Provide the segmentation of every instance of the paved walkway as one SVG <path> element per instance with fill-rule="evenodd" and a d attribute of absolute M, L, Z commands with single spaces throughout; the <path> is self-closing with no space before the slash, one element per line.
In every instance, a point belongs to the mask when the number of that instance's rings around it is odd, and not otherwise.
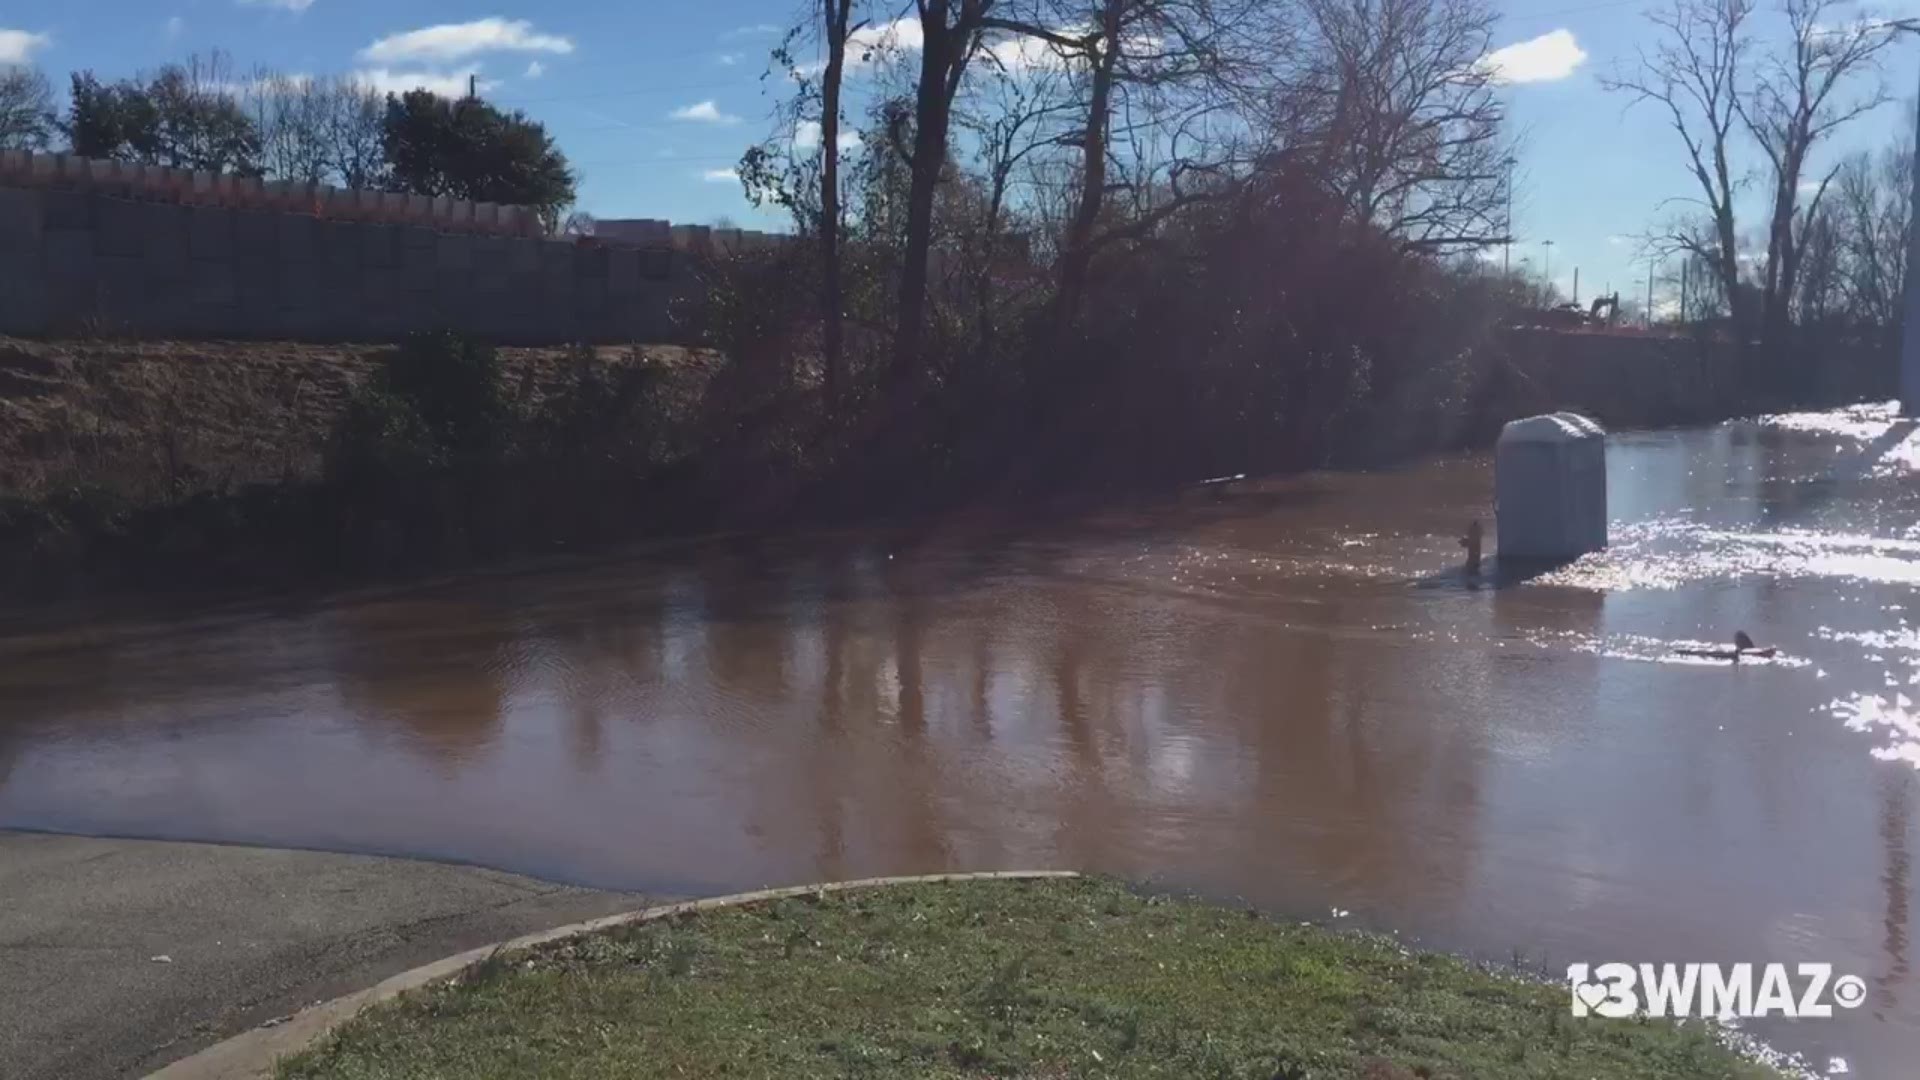
<path fill-rule="evenodd" d="M 213 1042 L 307 1004 L 371 985 L 390 974 L 466 949 L 563 923 L 645 906 L 640 896 L 575 889 L 495 871 L 397 859 L 197 844 L 85 838 L 0 832 L 0 1077 L 19 1080 L 138 1076 Z"/>

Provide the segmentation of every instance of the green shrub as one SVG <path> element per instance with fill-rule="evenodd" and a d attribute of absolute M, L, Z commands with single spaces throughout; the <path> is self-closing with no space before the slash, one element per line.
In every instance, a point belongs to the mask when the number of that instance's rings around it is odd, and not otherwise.
<path fill-rule="evenodd" d="M 437 445 L 456 458 L 497 454 L 505 447 L 510 413 L 503 394 L 500 367 L 494 348 L 486 343 L 446 330 L 411 333 L 383 372 L 383 389 L 412 410 Z"/>
<path fill-rule="evenodd" d="M 417 475 L 446 464 L 447 453 L 417 411 L 403 398 L 380 385 L 369 385 L 354 396 L 333 429 L 326 457 L 326 472 L 329 482 L 349 487 L 402 475 Z"/>
<path fill-rule="evenodd" d="M 661 382 L 659 370 L 645 363 L 636 351 L 618 363 L 603 363 L 589 346 L 573 348 L 567 381 L 541 401 L 528 420 L 527 446 L 535 457 L 547 460 L 615 463 L 637 469 L 651 464 L 658 420 L 652 408 Z"/>

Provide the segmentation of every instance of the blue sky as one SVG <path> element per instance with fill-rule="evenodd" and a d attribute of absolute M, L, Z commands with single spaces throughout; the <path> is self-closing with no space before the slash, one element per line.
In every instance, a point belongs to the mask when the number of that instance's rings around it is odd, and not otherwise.
<path fill-rule="evenodd" d="M 728 216 L 742 224 L 778 223 L 753 213 L 726 172 L 747 144 L 766 132 L 780 80 L 761 80 L 777 31 L 803 9 L 798 0 L 545 0 L 430 0 L 405 4 L 373 0 L 10 0 L 0 12 L 0 63 L 27 59 L 63 85 L 67 71 L 88 67 L 109 78 L 219 47 L 244 68 L 259 64 L 294 74 L 364 73 L 384 85 L 460 85 L 474 73 L 491 101 L 523 109 L 546 124 L 584 177 L 580 206 L 600 217 L 646 216 L 698 223 Z M 1522 45 L 1515 68 L 1533 79 L 1506 87 L 1511 119 L 1525 135 L 1517 186 L 1515 262 L 1551 260 L 1553 277 L 1565 291 L 1578 265 L 1583 298 L 1608 283 L 1630 296 L 1646 286 L 1629 238 L 1659 216 L 1662 199 L 1691 193 L 1675 138 L 1653 111 L 1602 92 L 1597 79 L 1649 40 L 1641 0 L 1505 0 L 1496 45 Z M 1896 103 L 1851 129 L 1828 153 L 1886 145 L 1911 117 Z M 1920 38 L 1899 43 L 1885 74 L 1899 101 L 1910 102 L 1920 67 Z M 1884 14 L 1920 15 L 1920 0 L 1900 0 Z"/>

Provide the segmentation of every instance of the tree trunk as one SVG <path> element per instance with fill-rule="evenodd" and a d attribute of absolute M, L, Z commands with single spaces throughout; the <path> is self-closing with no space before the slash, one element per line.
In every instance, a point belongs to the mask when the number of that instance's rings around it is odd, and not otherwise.
<path fill-rule="evenodd" d="M 1730 205 L 1723 205 L 1715 215 L 1717 248 L 1715 268 L 1721 280 L 1726 297 L 1733 338 L 1735 365 L 1744 375 L 1749 375 L 1750 351 L 1748 345 L 1751 334 L 1751 317 L 1745 297 L 1741 289 L 1734 223 Z"/>
<path fill-rule="evenodd" d="M 1093 69 L 1085 128 L 1082 139 L 1083 171 L 1081 195 L 1064 244 L 1057 306 L 1058 328 L 1064 332 L 1077 316 L 1091 266 L 1093 232 L 1102 209 L 1106 187 L 1106 152 L 1113 75 L 1119 53 L 1119 29 L 1121 10 L 1127 0 L 1106 0 L 1102 13 L 1101 52 Z"/>
<path fill-rule="evenodd" d="M 896 383 L 916 378 L 925 361 L 921 354 L 928 282 L 933 206 L 947 150 L 951 95 L 949 89 L 954 49 L 960 47 L 960 35 L 953 27 L 928 24 L 923 25 L 923 52 L 915 103 L 915 134 L 911 162 L 906 233 L 896 313 L 893 372 Z"/>
<path fill-rule="evenodd" d="M 823 74 L 821 134 L 822 144 L 821 235 L 824 375 L 826 407 L 830 415 L 837 414 L 843 392 L 844 370 L 843 347 L 844 327 L 840 251 L 841 210 L 840 206 L 838 144 L 840 124 L 840 100 L 851 0 L 822 0 L 825 7 L 828 53 L 827 64 Z"/>

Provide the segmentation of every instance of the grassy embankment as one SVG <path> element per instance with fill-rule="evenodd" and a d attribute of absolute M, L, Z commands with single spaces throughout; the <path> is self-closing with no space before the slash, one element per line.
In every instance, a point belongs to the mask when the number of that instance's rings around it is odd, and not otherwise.
<path fill-rule="evenodd" d="M 1115 882 L 1083 880 L 916 885 L 863 890 L 701 913 L 496 956 L 458 981 L 419 991 L 368 1011 L 277 1070 L 281 1080 L 407 1078 L 732 1076 L 837 1077 L 1113 1076 L 1500 1080 L 1525 1077 L 1756 1080 L 1780 1075 L 1727 1049 L 1703 1025 L 1571 1018 L 1564 988 L 1520 980 L 1444 956 L 1415 952 L 1388 938 L 1330 931 L 1195 902 L 1142 896 Z"/>

